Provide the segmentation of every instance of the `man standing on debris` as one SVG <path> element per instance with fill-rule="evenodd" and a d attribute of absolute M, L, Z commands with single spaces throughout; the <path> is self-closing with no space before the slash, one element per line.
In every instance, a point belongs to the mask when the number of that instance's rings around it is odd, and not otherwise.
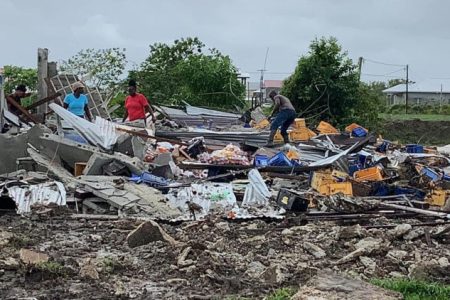
<path fill-rule="evenodd" d="M 128 87 L 129 96 L 126 97 L 125 102 L 125 111 L 123 119 L 123 123 L 128 118 L 130 122 L 137 120 L 144 120 L 146 123 L 146 113 L 149 113 L 152 117 L 153 124 L 157 120 L 152 109 L 147 99 L 143 94 L 137 93 L 137 85 L 135 80 L 130 80 Z"/>
<path fill-rule="evenodd" d="M 271 123 L 269 139 L 267 145 L 273 145 L 273 141 L 277 131 L 279 127 L 285 144 L 286 143 L 289 143 L 289 136 L 287 130 L 291 124 L 295 121 L 296 116 L 296 112 L 290 100 L 286 97 L 282 95 L 277 94 L 274 90 L 269 93 L 269 97 L 270 97 L 274 103 L 274 107 L 272 113 L 269 118 L 270 119 L 276 114 L 275 118 Z"/>
<path fill-rule="evenodd" d="M 88 107 L 88 98 L 83 93 L 84 89 L 84 85 L 80 82 L 75 82 L 72 86 L 73 93 L 67 95 L 64 100 L 64 107 L 72 113 L 81 118 L 86 118 L 92 122 L 92 117 L 90 111 Z"/>
<path fill-rule="evenodd" d="M 14 103 L 14 102 L 22 106 L 22 99 L 30 96 L 31 94 L 32 93 L 27 93 L 27 89 L 25 85 L 21 84 L 16 87 L 16 88 L 14 93 L 7 96 L 6 96 L 8 103 L 8 108 L 10 112 L 18 116 L 21 114 L 20 110 L 15 106 L 11 104 Z"/>

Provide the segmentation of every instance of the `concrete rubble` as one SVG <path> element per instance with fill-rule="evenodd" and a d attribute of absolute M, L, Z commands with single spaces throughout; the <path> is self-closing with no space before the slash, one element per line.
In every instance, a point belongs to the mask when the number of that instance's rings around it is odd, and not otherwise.
<path fill-rule="evenodd" d="M 450 284 L 450 226 L 450 161 L 447 147 L 437 149 L 420 145 L 403 145 L 381 139 L 354 123 L 341 132 L 324 121 L 316 128 L 307 128 L 304 119 L 298 119 L 289 130 L 291 143 L 264 147 L 268 132 L 262 124 L 265 118 L 255 111 L 251 124 L 243 125 L 238 115 L 189 106 L 183 109 L 159 108 L 161 114 L 154 129 L 115 122 L 97 117 L 95 123 L 82 122 L 54 103 L 49 106 L 64 122 L 24 126 L 0 135 L 1 149 L 0 180 L 0 295 L 6 299 L 30 297 L 89 299 L 90 292 L 100 299 L 119 297 L 125 299 L 225 299 L 230 296 L 262 298 L 278 287 L 290 287 L 300 291 L 291 299 L 359 299 L 364 295 L 372 299 L 401 299 L 399 295 L 368 284 L 369 279 L 386 277 L 427 279 Z"/>

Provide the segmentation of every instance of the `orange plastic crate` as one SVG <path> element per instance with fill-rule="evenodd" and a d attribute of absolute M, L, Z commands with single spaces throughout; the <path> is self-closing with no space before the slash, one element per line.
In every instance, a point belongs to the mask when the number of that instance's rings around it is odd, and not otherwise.
<path fill-rule="evenodd" d="M 339 134 L 339 131 L 334 127 L 330 124 L 326 122 L 322 121 L 321 121 L 317 127 L 317 130 L 322 134 Z"/>
<path fill-rule="evenodd" d="M 379 181 L 383 180 L 382 170 L 378 167 L 376 166 L 374 167 L 373 167 L 357 171 L 353 174 L 355 180 L 359 182 L 366 181 Z"/>

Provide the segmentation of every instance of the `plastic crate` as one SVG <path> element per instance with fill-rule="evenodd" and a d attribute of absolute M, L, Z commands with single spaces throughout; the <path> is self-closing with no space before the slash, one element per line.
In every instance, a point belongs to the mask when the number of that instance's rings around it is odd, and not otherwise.
<path fill-rule="evenodd" d="M 285 189 L 281 188 L 279 192 L 277 198 L 277 204 L 281 207 L 288 210 L 297 211 L 307 211 L 308 206 L 309 204 L 309 200 L 303 197 L 292 191 Z"/>
<path fill-rule="evenodd" d="M 255 167 L 263 167 L 267 166 L 269 161 L 269 157 L 267 155 L 263 155 L 257 154 L 256 156 L 255 154 L 254 163 Z"/>
<path fill-rule="evenodd" d="M 289 137 L 291 141 L 308 141 L 310 138 L 310 134 L 306 128 L 304 128 L 306 129 L 293 131 L 289 133 Z"/>
<path fill-rule="evenodd" d="M 363 137 L 367 136 L 367 132 L 364 128 L 360 127 L 358 127 L 352 130 L 352 136 L 357 137 Z"/>
<path fill-rule="evenodd" d="M 406 152 L 409 153 L 424 153 L 424 149 L 422 145 L 412 144 L 408 144 L 410 145 L 406 145 Z"/>
<path fill-rule="evenodd" d="M 368 130 L 358 124 L 354 123 L 353 123 L 349 125 L 345 128 L 345 132 L 349 133 L 353 133 L 351 132 L 356 128 L 363 128 L 367 133 L 368 131 Z"/>
<path fill-rule="evenodd" d="M 271 158 L 269 159 L 268 164 L 270 166 L 285 166 L 292 167 L 292 163 L 288 158 L 283 152 L 279 152 Z"/>
<path fill-rule="evenodd" d="M 353 195 L 353 191 L 351 182 L 342 182 L 340 183 L 333 183 L 329 184 L 329 191 L 327 195 L 331 195 L 341 193 L 345 195 L 349 195 L 351 196 Z"/>
<path fill-rule="evenodd" d="M 326 122 L 322 121 L 321 121 L 317 127 L 317 130 L 322 134 L 339 134 L 339 131 L 334 127 L 330 124 Z"/>
<path fill-rule="evenodd" d="M 305 128 L 306 128 L 306 124 L 305 119 L 301 118 L 296 118 L 294 122 L 294 127 L 298 129 Z"/>
<path fill-rule="evenodd" d="M 359 182 L 364 181 L 379 181 L 383 180 L 383 176 L 381 172 L 381 168 L 377 166 L 357 171 L 353 174 L 354 179 Z"/>

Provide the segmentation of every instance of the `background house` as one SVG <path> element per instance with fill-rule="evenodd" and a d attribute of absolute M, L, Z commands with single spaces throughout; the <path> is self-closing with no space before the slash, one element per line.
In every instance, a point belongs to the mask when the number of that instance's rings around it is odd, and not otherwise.
<path fill-rule="evenodd" d="M 415 105 L 422 105 L 431 104 L 433 105 L 450 104 L 450 81 L 446 82 L 429 80 L 416 83 L 410 83 L 408 86 L 408 104 Z M 405 104 L 406 100 L 406 84 L 400 84 L 384 90 L 382 91 L 387 97 L 387 105 Z"/>
<path fill-rule="evenodd" d="M 266 80 L 264 81 L 265 95 L 265 99 L 268 99 L 268 95 L 269 95 L 271 91 L 275 91 L 278 93 L 279 93 L 282 87 L 283 81 L 281 80 Z"/>

